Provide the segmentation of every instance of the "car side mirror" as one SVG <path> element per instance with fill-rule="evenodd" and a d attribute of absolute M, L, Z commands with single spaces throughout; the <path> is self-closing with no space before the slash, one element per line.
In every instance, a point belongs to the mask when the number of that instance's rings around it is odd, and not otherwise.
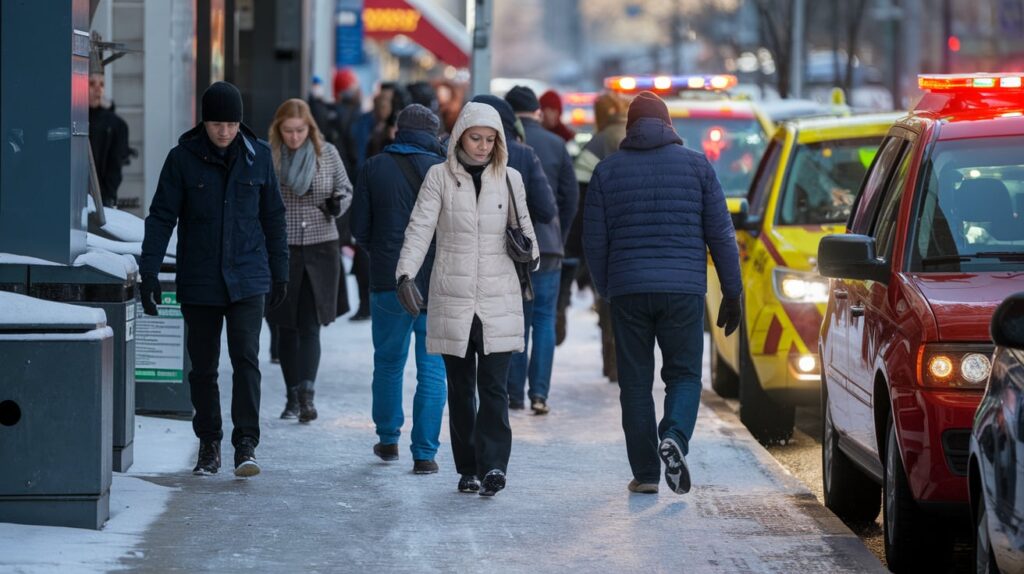
<path fill-rule="evenodd" d="M 735 198 L 726 198 L 727 207 L 731 217 L 733 225 L 735 230 L 747 229 L 749 222 L 749 205 L 747 199 L 741 197 Z"/>
<path fill-rule="evenodd" d="M 1019 292 L 1005 299 L 997 308 L 993 315 L 990 326 L 990 330 L 993 341 L 998 346 L 1017 349 L 1024 349 L 1024 292 Z"/>
<path fill-rule="evenodd" d="M 873 238 L 864 235 L 850 234 L 838 234 L 824 237 L 819 243 L 817 264 L 819 273 L 825 277 L 840 279 L 871 280 L 885 283 L 889 281 L 890 270 L 887 262 L 878 259 L 875 255 L 875 243 Z"/>

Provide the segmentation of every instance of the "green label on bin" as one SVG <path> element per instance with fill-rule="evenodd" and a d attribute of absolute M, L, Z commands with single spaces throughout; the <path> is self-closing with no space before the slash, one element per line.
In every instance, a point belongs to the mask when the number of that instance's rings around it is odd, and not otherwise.
<path fill-rule="evenodd" d="M 184 335 L 184 322 L 175 292 L 164 292 L 161 298 L 156 317 L 146 315 L 139 309 L 136 315 L 135 336 L 136 365 L 135 378 L 137 382 L 152 383 L 183 383 L 185 346 Z"/>
<path fill-rule="evenodd" d="M 183 378 L 183 370 L 165 370 L 143 369 L 136 369 L 135 373 L 136 381 L 153 382 L 180 382 Z"/>

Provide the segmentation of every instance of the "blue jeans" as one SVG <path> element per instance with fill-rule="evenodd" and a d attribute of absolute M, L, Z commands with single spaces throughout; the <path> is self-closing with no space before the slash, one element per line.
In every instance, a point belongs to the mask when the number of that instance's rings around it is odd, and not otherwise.
<path fill-rule="evenodd" d="M 433 460 L 439 446 L 439 436 L 447 392 L 444 362 L 440 355 L 428 355 L 426 349 L 426 314 L 422 313 L 415 319 L 406 313 L 398 301 L 396 291 L 371 293 L 372 336 L 374 347 L 374 369 L 372 383 L 372 415 L 381 444 L 397 444 L 405 419 L 402 405 L 404 372 L 412 334 L 416 335 L 417 384 L 413 404 L 413 425 L 411 435 L 411 449 L 414 460 Z"/>
<path fill-rule="evenodd" d="M 662 438 L 674 438 L 685 455 L 694 430 L 701 395 L 704 301 L 702 296 L 670 293 L 618 295 L 611 300 L 612 325 L 615 338 L 623 427 L 629 461 L 635 480 L 647 483 L 658 483 L 660 476 L 660 461 L 657 446 Z M 661 377 L 666 386 L 663 418 L 656 427 L 656 412 L 652 393 L 654 374 L 654 346 L 656 340 L 664 356 Z"/>
<path fill-rule="evenodd" d="M 561 271 L 556 269 L 551 271 L 533 272 L 531 276 L 534 292 L 534 301 L 523 302 L 525 327 L 524 333 L 526 345 L 523 353 L 513 353 L 509 370 L 508 391 L 510 402 L 523 404 L 527 375 L 529 376 L 529 397 L 546 399 L 549 393 L 552 371 L 555 346 L 555 322 L 561 275 Z M 531 328 L 533 336 L 532 352 L 530 344 Z"/>

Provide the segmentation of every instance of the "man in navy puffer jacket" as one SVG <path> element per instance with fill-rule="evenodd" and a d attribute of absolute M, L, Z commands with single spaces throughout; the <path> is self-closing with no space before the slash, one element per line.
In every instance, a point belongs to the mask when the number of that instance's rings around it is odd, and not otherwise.
<path fill-rule="evenodd" d="M 583 239 L 585 254 L 598 294 L 610 300 L 619 374 L 620 400 L 627 451 L 634 478 L 628 487 L 631 492 L 658 492 L 659 455 L 665 464 L 665 481 L 675 493 L 688 493 L 691 478 L 685 461 L 700 402 L 703 340 L 704 297 L 706 290 L 706 253 L 709 248 L 725 295 L 717 320 L 729 335 L 739 325 L 741 284 L 735 233 L 718 178 L 704 155 L 685 148 L 673 128 L 665 103 L 651 92 L 641 92 L 628 109 L 627 134 L 618 151 L 601 161 L 594 171 L 585 201 Z M 665 357 L 661 375 L 666 385 L 664 416 L 657 426 L 652 395 L 655 339 Z"/>

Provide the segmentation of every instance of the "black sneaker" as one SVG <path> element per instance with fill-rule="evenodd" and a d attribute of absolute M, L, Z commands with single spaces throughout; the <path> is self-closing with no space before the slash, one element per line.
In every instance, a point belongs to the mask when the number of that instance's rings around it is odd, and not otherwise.
<path fill-rule="evenodd" d="M 193 470 L 193 474 L 199 476 L 216 474 L 221 466 L 220 445 L 220 441 L 212 441 L 210 442 L 201 442 L 199 450 L 197 463 Z"/>
<path fill-rule="evenodd" d="M 505 488 L 506 481 L 506 477 L 504 472 L 498 469 L 493 469 L 487 473 L 481 483 L 481 487 L 479 493 L 482 496 L 493 496 L 499 491 Z"/>
<path fill-rule="evenodd" d="M 378 443 L 373 446 L 373 453 L 384 461 L 393 461 L 399 459 L 399 450 L 397 444 L 386 444 Z"/>
<path fill-rule="evenodd" d="M 414 460 L 413 472 L 416 474 L 430 474 L 437 473 L 439 469 L 437 463 L 433 460 Z"/>
<path fill-rule="evenodd" d="M 531 397 L 531 408 L 535 415 L 544 415 L 550 413 L 550 408 L 546 403 L 546 399 L 539 397 Z"/>
<path fill-rule="evenodd" d="M 472 493 L 480 491 L 480 483 L 476 476 L 472 475 L 461 475 L 458 485 L 458 491 L 462 493 Z"/>
<path fill-rule="evenodd" d="M 690 491 L 691 485 L 691 480 L 687 464 L 679 446 L 675 440 L 671 438 L 666 438 L 661 441 L 659 448 L 659 454 L 665 465 L 664 476 L 667 484 L 671 490 L 678 494 L 684 494 Z"/>
<path fill-rule="evenodd" d="M 509 400 L 509 410 L 524 410 L 526 405 L 521 401 Z"/>
<path fill-rule="evenodd" d="M 234 474 L 238 477 L 251 477 L 260 474 L 260 468 L 255 459 L 254 452 L 257 442 L 250 438 L 242 438 L 239 443 L 235 448 L 235 453 L 234 457 L 235 467 Z"/>

